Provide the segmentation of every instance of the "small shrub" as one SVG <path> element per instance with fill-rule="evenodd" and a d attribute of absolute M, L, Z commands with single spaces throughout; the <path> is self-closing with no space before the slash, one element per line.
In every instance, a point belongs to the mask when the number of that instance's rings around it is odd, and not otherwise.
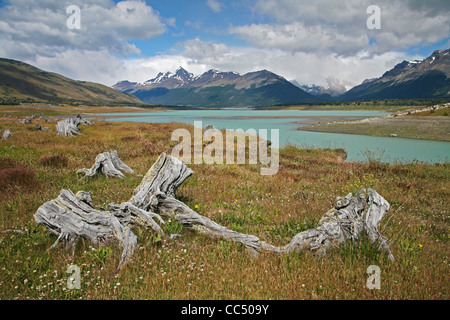
<path fill-rule="evenodd" d="M 361 259 L 366 259 L 370 262 L 379 262 L 381 257 L 386 260 L 387 256 L 378 250 L 378 246 L 376 242 L 372 243 L 369 239 L 366 234 L 362 234 L 360 238 L 356 241 L 348 241 L 341 243 L 338 247 L 338 251 L 343 259 L 347 259 L 361 261 Z"/>
<path fill-rule="evenodd" d="M 112 255 L 113 250 L 109 247 L 100 247 L 96 249 L 94 247 L 91 252 L 88 253 L 89 259 L 91 263 L 103 265 Z"/>
<path fill-rule="evenodd" d="M 183 226 L 179 223 L 176 221 L 169 219 L 169 221 L 163 227 L 164 232 L 168 235 L 174 234 L 178 234 L 182 233 L 183 229 Z"/>
<path fill-rule="evenodd" d="M 39 164 L 44 165 L 42 166 L 59 167 L 67 167 L 68 165 L 68 158 L 64 155 L 54 155 L 56 156 L 52 156 L 44 157 L 39 160 Z"/>
<path fill-rule="evenodd" d="M 0 158 L 0 169 L 13 168 L 17 168 L 15 167 L 20 166 L 20 163 L 16 161 L 9 158 Z"/>
<path fill-rule="evenodd" d="M 121 137 L 121 141 L 125 142 L 140 141 L 140 137 L 136 136 L 126 136 L 122 138 Z"/>
<path fill-rule="evenodd" d="M 18 186 L 32 186 L 35 182 L 35 178 L 36 174 L 34 170 L 15 161 L 11 159 L 6 158 L 2 158 L 0 161 L 0 190 L 5 190 L 11 187 Z"/>
<path fill-rule="evenodd" d="M 370 174 L 364 174 L 361 178 L 357 176 L 356 176 L 352 173 L 350 177 L 350 179 L 346 185 L 345 190 L 348 194 L 350 192 L 354 195 L 352 196 L 357 196 L 360 192 L 362 189 L 366 189 L 370 188 L 374 189 L 378 189 L 379 183 L 379 179 L 375 178 L 373 174 L 369 173 Z"/>

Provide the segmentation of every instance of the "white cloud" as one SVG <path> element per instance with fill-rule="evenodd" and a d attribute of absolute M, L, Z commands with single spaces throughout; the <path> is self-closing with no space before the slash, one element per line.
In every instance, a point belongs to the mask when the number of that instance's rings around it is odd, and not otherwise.
<path fill-rule="evenodd" d="M 194 22 L 189 20 L 186 20 L 184 25 L 190 27 L 197 29 L 200 29 L 202 26 L 202 22 L 198 20 Z"/>
<path fill-rule="evenodd" d="M 72 50 L 70 49 L 57 54 L 53 57 L 40 56 L 34 61 L 27 61 L 30 63 L 44 70 L 62 74 L 72 79 L 102 83 L 106 85 L 113 85 L 120 76 L 127 73 L 127 69 L 122 61 L 114 57 L 105 50 L 96 51 L 82 50 Z"/>
<path fill-rule="evenodd" d="M 123 1 L 116 3 L 110 0 L 92 0 L 88 4 L 80 0 L 73 0 L 69 3 L 80 7 L 81 21 L 81 30 L 67 28 L 66 21 L 69 16 L 66 12 L 67 3 L 59 0 L 31 1 L 17 0 L 11 0 L 9 4 L 0 9 L 0 46 L 2 55 L 7 57 L 20 59 L 30 57 L 20 55 L 18 51 L 13 52 L 19 56 L 13 56 L 5 43 L 13 43 L 16 48 L 20 46 L 50 47 L 54 49 L 41 54 L 52 56 L 70 49 L 91 50 L 106 50 L 123 55 L 140 53 L 139 49 L 128 41 L 134 39 L 149 39 L 163 34 L 166 30 L 166 26 L 157 12 L 143 2 L 137 1 Z M 167 19 L 166 22 L 173 24 L 174 20 Z M 30 54 L 27 50 L 24 54 Z"/>
<path fill-rule="evenodd" d="M 218 13 L 222 11 L 225 7 L 226 6 L 222 3 L 216 0 L 207 0 L 206 4 L 213 12 Z"/>
<path fill-rule="evenodd" d="M 288 24 L 255 24 L 230 28 L 229 31 L 233 34 L 237 34 L 255 46 L 261 48 L 276 48 L 288 51 L 315 52 L 334 52 L 340 54 L 347 54 L 357 52 L 369 46 L 369 39 L 367 35 L 363 33 L 353 35 L 341 33 L 337 28 L 332 26 L 316 25 L 308 26 L 302 23 L 295 22 Z"/>
<path fill-rule="evenodd" d="M 447 0 L 434 0 L 427 2 L 412 0 L 379 0 L 375 3 L 371 0 L 347 0 L 343 1 L 329 0 L 256 0 L 253 10 L 275 20 L 271 23 L 234 26 L 229 31 L 238 35 L 253 45 L 263 48 L 277 48 L 288 50 L 310 52 L 316 48 L 316 52 L 332 51 L 339 54 L 353 55 L 362 49 L 369 49 L 375 53 L 381 53 L 398 50 L 405 50 L 412 46 L 432 44 L 450 37 L 450 7 Z M 366 11 L 368 6 L 377 4 L 381 10 L 381 30 L 369 30 L 366 26 L 366 22 L 370 15 Z"/>
<path fill-rule="evenodd" d="M 179 53 L 170 55 L 162 54 L 150 57 L 130 58 L 125 60 L 116 58 L 106 50 L 81 50 L 69 49 L 50 57 L 42 55 L 35 59 L 24 60 L 42 69 L 62 74 L 74 79 L 98 82 L 110 86 L 121 80 L 143 82 L 155 76 L 159 72 L 174 71 L 180 66 L 197 75 L 213 68 L 223 71 L 234 71 L 242 73 L 266 69 L 283 76 L 288 80 L 296 80 L 301 84 L 314 84 L 326 87 L 336 85 L 335 79 L 339 79 L 340 83 L 350 86 L 356 85 L 368 78 L 378 77 L 404 59 L 416 59 L 421 57 L 405 57 L 403 53 L 393 52 L 378 54 L 372 54 L 362 51 L 357 55 L 343 57 L 335 54 L 327 53 L 317 54 L 313 52 L 288 52 L 280 49 L 268 48 L 229 47 L 222 43 L 204 42 L 198 38 L 179 43 Z M 33 51 L 36 47 L 22 47 L 15 50 L 21 51 L 28 50 Z"/>

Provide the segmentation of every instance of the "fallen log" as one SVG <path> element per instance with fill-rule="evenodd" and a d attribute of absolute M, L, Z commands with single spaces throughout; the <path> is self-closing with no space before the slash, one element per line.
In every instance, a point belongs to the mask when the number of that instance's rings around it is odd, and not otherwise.
<path fill-rule="evenodd" d="M 94 164 L 90 169 L 84 168 L 77 171 L 78 175 L 84 173 L 85 176 L 92 177 L 96 175 L 101 173 L 108 177 L 114 177 L 123 178 L 124 176 L 123 172 L 130 173 L 134 173 L 134 171 L 128 166 L 119 158 L 116 150 L 112 150 L 112 151 L 99 154 L 96 158 Z"/>
<path fill-rule="evenodd" d="M 174 219 L 189 229 L 199 233 L 207 234 L 243 244 L 250 249 L 253 254 L 263 250 L 281 253 L 289 253 L 307 249 L 317 253 L 322 256 L 333 246 L 348 240 L 355 241 L 361 238 L 363 232 L 366 232 L 371 242 L 379 242 L 379 249 L 385 251 L 393 262 L 394 258 L 389 248 L 387 239 L 380 234 L 377 228 L 379 223 L 389 209 L 389 203 L 373 189 L 367 189 L 367 196 L 362 194 L 355 198 L 350 192 L 347 196 L 337 198 L 335 207 L 327 212 L 320 220 L 317 227 L 297 234 L 290 243 L 282 247 L 277 247 L 269 244 L 255 236 L 240 233 L 230 230 L 199 214 L 180 201 L 165 192 L 155 184 L 151 190 L 158 190 L 151 196 L 147 195 L 142 198 L 151 199 L 151 204 L 148 208 L 159 213 L 162 217 Z M 172 180 L 179 184 L 183 180 L 180 176 L 172 175 Z M 181 172 L 180 168 L 171 172 Z M 163 183 L 171 185 L 168 180 Z"/>
<path fill-rule="evenodd" d="M 218 224 L 211 219 L 197 213 L 175 197 L 176 190 L 194 172 L 178 159 L 163 153 L 148 171 L 130 199 L 120 205 L 112 204 L 108 205 L 109 212 L 94 210 L 89 193 L 80 191 L 76 196 L 63 189 L 59 197 L 41 206 L 36 214 L 36 221 L 45 225 L 58 236 L 57 242 L 64 240 L 70 245 L 74 238 L 85 236 L 96 242 L 100 239 L 111 238 L 115 230 L 118 234 L 115 239 L 124 246 L 122 265 L 130 256 L 130 251 L 136 244 L 134 234 L 128 229 L 135 225 L 147 226 L 166 238 L 166 236 L 155 220 L 164 225 L 164 218 L 169 218 L 177 221 L 189 230 L 243 244 L 254 254 L 263 251 L 291 254 L 303 250 L 309 250 L 324 256 L 330 248 L 346 241 L 357 241 L 365 232 L 372 243 L 378 243 L 378 249 L 385 251 L 391 261 L 395 260 L 388 244 L 388 240 L 378 231 L 378 225 L 389 209 L 389 203 L 373 189 L 368 189 L 355 196 L 351 193 L 344 197 L 338 197 L 334 208 L 326 212 L 319 222 L 317 227 L 298 233 L 287 245 L 278 247 L 261 240 L 256 236 L 236 232 Z M 171 239 L 177 235 L 171 235 Z"/>

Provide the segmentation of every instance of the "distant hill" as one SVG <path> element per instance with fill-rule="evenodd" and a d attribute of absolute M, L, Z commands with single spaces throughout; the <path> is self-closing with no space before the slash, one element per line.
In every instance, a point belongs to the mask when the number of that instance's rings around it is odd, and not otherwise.
<path fill-rule="evenodd" d="M 351 89 L 344 94 L 338 97 L 341 100 L 356 100 L 379 99 L 401 99 L 450 98 L 450 49 L 445 50 L 437 50 L 429 57 L 423 60 L 405 61 L 398 64 L 392 69 L 386 72 L 379 78 L 366 80 L 361 84 Z"/>
<path fill-rule="evenodd" d="M 119 92 L 107 86 L 95 83 L 82 81 L 76 81 L 58 74 L 45 71 L 20 61 L 0 58 L 0 98 L 12 98 L 23 99 L 30 98 L 39 101 L 49 101 L 53 103 L 81 103 L 89 105 L 110 105 L 133 104 L 142 104 L 142 101 L 133 95 Z"/>
<path fill-rule="evenodd" d="M 258 107 L 281 104 L 307 103 L 321 101 L 322 99 L 307 93 L 280 76 L 266 70 L 251 72 L 243 75 L 233 72 L 222 72 L 212 69 L 198 76 L 192 74 L 180 67 L 175 73 L 168 72 L 159 74 L 154 78 L 148 80 L 143 83 L 130 82 L 126 80 L 119 82 L 112 87 L 116 90 L 132 94 L 147 103 L 169 105 L 179 105 L 197 107 Z"/>

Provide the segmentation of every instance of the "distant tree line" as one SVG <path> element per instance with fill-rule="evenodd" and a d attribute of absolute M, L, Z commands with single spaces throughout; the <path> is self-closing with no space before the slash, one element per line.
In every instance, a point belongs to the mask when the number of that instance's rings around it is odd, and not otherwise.
<path fill-rule="evenodd" d="M 90 101 L 86 100 L 81 100 L 69 99 L 57 98 L 50 100 L 35 99 L 30 97 L 26 98 L 8 97 L 0 97 L 0 105 L 19 105 L 23 103 L 43 103 L 56 105 L 65 104 L 73 106 L 127 106 L 147 108 L 162 107 L 149 104 L 143 102 L 141 103 L 134 103 L 128 102 L 114 101 L 110 102 L 101 100 L 94 100 Z"/>
<path fill-rule="evenodd" d="M 37 102 L 33 99 L 31 98 L 20 99 L 15 97 L 0 97 L 0 105 L 19 105 L 22 103 L 33 103 Z"/>

